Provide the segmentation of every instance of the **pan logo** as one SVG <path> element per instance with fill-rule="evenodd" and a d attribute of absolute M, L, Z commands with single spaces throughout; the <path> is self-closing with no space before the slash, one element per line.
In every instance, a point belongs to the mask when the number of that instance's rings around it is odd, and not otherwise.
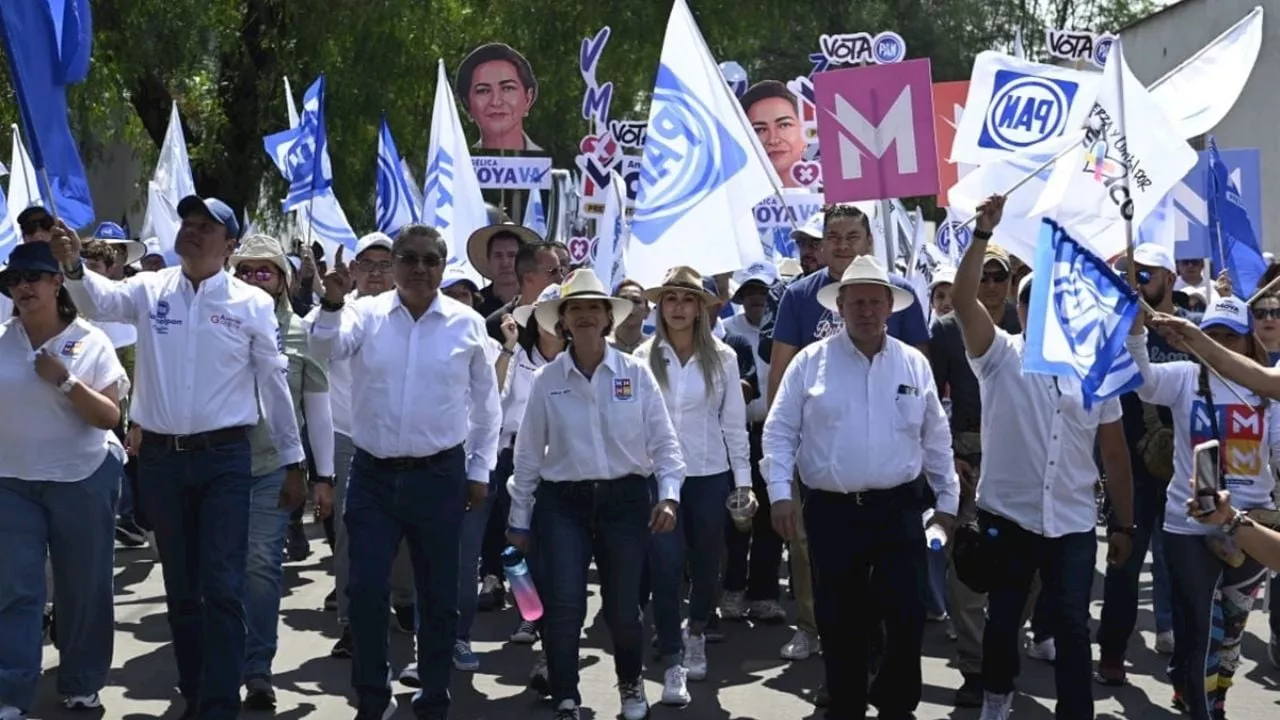
<path fill-rule="evenodd" d="M 1003 70 L 995 72 L 993 93 L 978 144 L 982 148 L 1012 151 L 1028 147 L 1060 135 L 1065 130 L 1072 102 L 1078 90 L 1078 83 Z"/>

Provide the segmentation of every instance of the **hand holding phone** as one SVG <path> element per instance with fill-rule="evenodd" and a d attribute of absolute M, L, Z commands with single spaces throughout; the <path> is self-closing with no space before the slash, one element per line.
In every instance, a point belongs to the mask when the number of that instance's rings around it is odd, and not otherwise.
<path fill-rule="evenodd" d="M 1193 467 L 1192 492 L 1202 512 L 1210 513 L 1215 512 L 1218 492 L 1221 488 L 1221 466 L 1219 458 L 1219 441 L 1215 439 L 1196 445 L 1193 450 Z"/>

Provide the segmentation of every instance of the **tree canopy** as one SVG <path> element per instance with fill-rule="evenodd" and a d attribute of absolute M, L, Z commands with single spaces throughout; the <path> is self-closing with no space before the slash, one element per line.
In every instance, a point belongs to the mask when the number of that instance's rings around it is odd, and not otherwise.
<path fill-rule="evenodd" d="M 255 204 L 263 177 L 281 198 L 285 187 L 262 148 L 262 136 L 287 127 L 282 78 L 289 76 L 297 96 L 321 72 L 327 73 L 326 120 L 337 193 L 356 229 L 372 225 L 378 121 L 385 111 L 400 149 L 420 176 L 427 148 L 438 58 L 443 58 L 450 76 L 469 49 L 488 41 L 506 42 L 526 54 L 537 74 L 541 92 L 526 127 L 553 156 L 556 167 L 570 167 L 587 127 L 580 111 L 584 87 L 578 68 L 579 43 L 607 24 L 614 31 L 596 72 L 599 80 L 614 82 L 613 117 L 643 119 L 671 4 L 654 0 L 603 3 L 580 0 L 329 0 L 94 0 L 94 54 L 89 79 L 68 91 L 72 118 L 87 164 L 107 145 L 122 141 L 135 150 L 149 176 L 175 100 L 182 115 L 198 191 L 223 197 L 234 205 Z M 862 0 L 856 3 L 821 0 L 690 0 L 691 8 L 717 60 L 738 60 L 752 79 L 795 77 L 810 72 L 808 57 L 821 33 L 895 30 L 906 39 L 910 57 L 930 57 L 935 81 L 967 79 L 977 51 L 1008 48 L 1017 29 L 1022 27 L 1029 56 L 1042 55 L 1045 26 L 1112 32 L 1153 10 L 1154 0 Z M 2 111 L 15 121 L 13 95 Z"/>

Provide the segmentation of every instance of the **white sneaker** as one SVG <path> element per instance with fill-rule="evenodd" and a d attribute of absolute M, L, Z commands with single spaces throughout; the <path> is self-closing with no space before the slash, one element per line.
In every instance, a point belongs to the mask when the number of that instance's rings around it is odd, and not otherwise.
<path fill-rule="evenodd" d="M 26 716 L 24 712 L 15 706 L 7 705 L 0 705 L 0 720 L 26 720 Z"/>
<path fill-rule="evenodd" d="M 1027 649 L 1027 657 L 1051 663 L 1055 661 L 1056 657 L 1056 645 L 1053 638 L 1048 638 L 1039 642 L 1033 641 Z"/>
<path fill-rule="evenodd" d="M 398 678 L 399 683 L 407 687 L 418 689 L 421 685 L 419 676 L 417 662 L 409 664 L 403 669 Z"/>
<path fill-rule="evenodd" d="M 645 694 L 643 678 L 639 677 L 632 680 L 620 683 L 619 688 L 623 720 L 645 720 L 649 713 L 649 705 Z"/>
<path fill-rule="evenodd" d="M 510 642 L 518 644 L 534 644 L 538 638 L 537 628 L 536 624 L 528 621 L 521 620 L 517 629 L 510 635 Z"/>
<path fill-rule="evenodd" d="M 720 605 L 720 613 L 723 620 L 743 620 L 746 616 L 746 608 L 745 593 L 738 591 L 727 591 L 722 594 Z"/>
<path fill-rule="evenodd" d="M 1175 643 L 1173 631 L 1165 631 L 1157 634 L 1155 644 L 1155 649 L 1158 654 L 1169 655 L 1173 654 L 1175 649 Z"/>
<path fill-rule="evenodd" d="M 102 708 L 101 700 L 97 691 L 86 695 L 64 696 L 63 701 L 64 707 L 69 710 L 94 710 Z"/>
<path fill-rule="evenodd" d="M 382 720 L 390 720 L 396 713 L 398 708 L 398 704 L 394 695 L 389 699 L 389 703 L 383 714 Z M 416 677 L 416 666 L 415 668 L 415 679 Z"/>
<path fill-rule="evenodd" d="M 813 636 L 802 630 L 797 630 L 792 639 L 781 647 L 781 657 L 790 660 L 803 660 L 820 651 L 821 647 L 820 641 L 817 637 Z"/>
<path fill-rule="evenodd" d="M 580 720 L 579 708 L 575 702 L 569 698 L 560 703 L 555 712 L 553 720 Z"/>
<path fill-rule="evenodd" d="M 665 705 L 682 706 L 688 705 L 692 700 L 687 687 L 688 671 L 682 666 L 677 664 L 669 667 L 664 674 L 664 682 L 661 703 Z"/>
<path fill-rule="evenodd" d="M 984 691 L 984 699 L 979 720 L 1006 720 L 1011 712 L 1013 697 L 1013 693 L 999 694 Z"/>
<path fill-rule="evenodd" d="M 684 647 L 683 660 L 682 664 L 687 670 L 689 680 L 700 681 L 706 678 L 708 667 L 706 651 L 706 636 L 692 636 L 686 628 L 683 639 Z"/>

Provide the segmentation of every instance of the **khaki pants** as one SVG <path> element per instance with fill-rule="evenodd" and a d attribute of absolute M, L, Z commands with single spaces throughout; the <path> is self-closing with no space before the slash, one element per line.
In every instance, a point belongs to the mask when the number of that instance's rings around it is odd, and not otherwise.
<path fill-rule="evenodd" d="M 790 544 L 790 573 L 791 583 L 797 605 L 797 627 L 814 638 L 818 637 L 814 608 L 812 577 L 807 535 L 805 531 L 798 473 L 793 478 L 792 489 L 793 505 L 797 517 L 795 537 Z"/>

